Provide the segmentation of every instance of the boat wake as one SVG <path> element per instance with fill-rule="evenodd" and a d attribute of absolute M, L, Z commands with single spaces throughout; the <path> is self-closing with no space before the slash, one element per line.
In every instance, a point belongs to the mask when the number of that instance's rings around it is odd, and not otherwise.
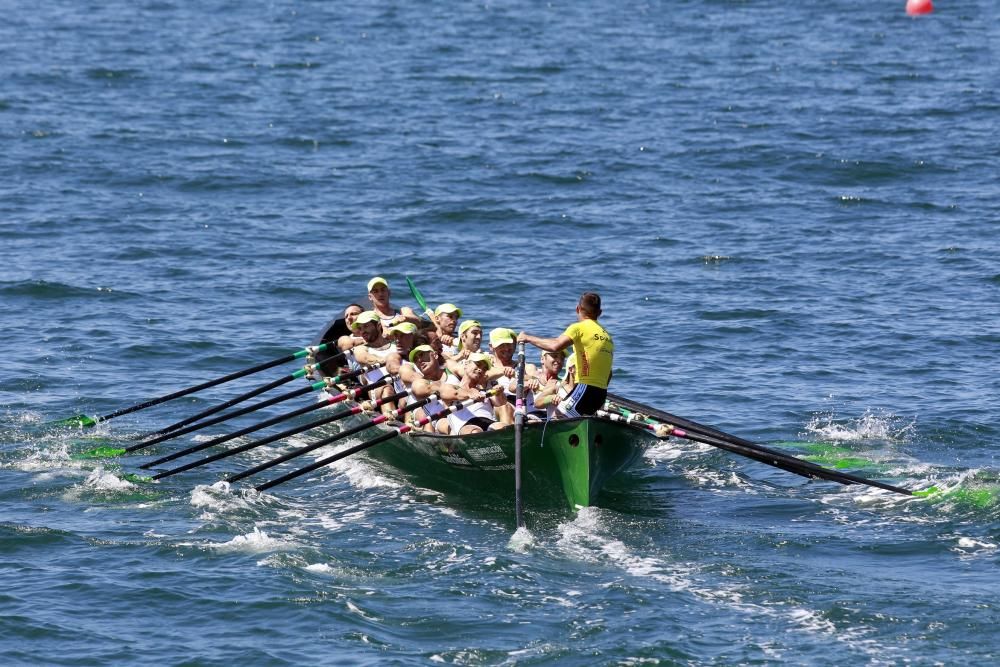
<path fill-rule="evenodd" d="M 688 604 L 712 606 L 765 626 L 760 631 L 763 636 L 773 636 L 775 623 L 785 631 L 806 633 L 833 646 L 844 647 L 869 659 L 879 660 L 905 653 L 905 648 L 884 646 L 873 638 L 874 629 L 863 625 L 848 625 L 831 620 L 826 611 L 808 608 L 795 599 L 782 600 L 753 589 L 749 580 L 736 581 L 729 577 L 741 576 L 739 570 L 714 568 L 704 561 L 686 562 L 675 559 L 665 553 L 652 553 L 648 545 L 632 549 L 616 532 L 622 525 L 617 516 L 598 508 L 585 508 L 572 520 L 559 525 L 555 548 L 557 554 L 569 559 L 620 570 L 629 578 L 626 582 L 614 577 L 600 586 L 608 588 L 613 587 L 652 586 L 643 596 L 662 598 L 662 591 L 655 590 L 661 587 L 673 593 L 689 597 Z M 781 650 L 770 641 L 756 642 L 760 649 L 771 657 L 782 658 Z M 695 608 L 690 613 L 697 615 L 707 613 Z"/>

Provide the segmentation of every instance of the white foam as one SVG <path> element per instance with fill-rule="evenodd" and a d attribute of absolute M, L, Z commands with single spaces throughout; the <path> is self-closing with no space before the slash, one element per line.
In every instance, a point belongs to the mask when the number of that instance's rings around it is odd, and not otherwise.
<path fill-rule="evenodd" d="M 339 474 L 344 475 L 353 487 L 364 490 L 377 488 L 392 489 L 403 488 L 402 484 L 377 472 L 376 468 L 367 460 L 363 457 L 355 454 L 335 462 L 327 467 Z M 360 440 L 350 440 L 335 449 L 329 448 L 322 448 L 314 453 L 317 460 L 331 455 L 336 451 L 342 451 L 361 442 Z"/>
<path fill-rule="evenodd" d="M 655 462 L 667 462 L 704 453 L 713 450 L 711 446 L 699 443 L 674 439 L 670 439 L 647 449 L 644 456 L 648 460 Z"/>
<path fill-rule="evenodd" d="M 242 535 L 238 535 L 228 542 L 210 545 L 218 551 L 227 552 L 260 553 L 278 551 L 286 551 L 296 549 L 299 545 L 293 541 L 270 537 L 263 531 L 259 527 L 255 526 L 252 532 Z"/>
<path fill-rule="evenodd" d="M 909 438 L 915 428 L 915 420 L 900 425 L 901 418 L 890 413 L 873 411 L 869 408 L 862 416 L 846 424 L 835 423 L 835 415 L 831 414 L 814 417 L 806 426 L 807 430 L 817 434 L 824 440 L 844 442 L 873 440 L 894 441 L 903 441 Z"/>
<path fill-rule="evenodd" d="M 80 469 L 84 462 L 71 459 L 67 442 L 55 442 L 44 446 L 43 448 L 33 452 L 24 458 L 5 463 L 2 467 L 28 472 L 53 472 L 59 468 Z"/>
<path fill-rule="evenodd" d="M 135 484 L 119 477 L 115 474 L 106 470 L 102 467 L 98 467 L 93 470 L 85 481 L 83 486 L 99 491 L 110 491 L 114 492 L 127 490 L 135 488 Z"/>
<path fill-rule="evenodd" d="M 521 526 L 512 535 L 508 543 L 508 548 L 516 552 L 523 553 L 529 552 L 536 542 L 535 537 L 528 528 Z"/>
<path fill-rule="evenodd" d="M 331 574 L 335 572 L 335 568 L 334 568 L 327 564 L 323 563 L 316 563 L 305 566 L 303 569 L 310 572 L 322 574 Z"/>
<path fill-rule="evenodd" d="M 997 545 L 993 543 L 983 542 L 967 537 L 960 537 L 958 541 L 958 546 L 965 548 L 986 548 L 993 549 L 997 548 Z"/>
<path fill-rule="evenodd" d="M 363 611 L 349 600 L 347 600 L 346 605 L 348 610 L 366 620 L 376 622 L 382 620 L 377 617 L 367 613 Z"/>
<path fill-rule="evenodd" d="M 247 499 L 253 497 L 253 493 L 233 494 L 229 483 L 225 481 L 219 481 L 209 485 L 197 485 L 190 491 L 190 504 L 195 507 L 217 512 L 224 512 L 249 508 L 251 504 Z"/>
<path fill-rule="evenodd" d="M 135 488 L 134 484 L 117 476 L 112 472 L 105 470 L 101 465 L 92 470 L 84 482 L 80 485 L 69 489 L 63 494 L 63 498 L 69 500 L 78 500 L 84 490 L 102 493 L 114 493 L 131 490 Z"/>
<path fill-rule="evenodd" d="M 22 412 L 5 411 L 4 415 L 4 420 L 11 424 L 22 425 L 31 425 L 39 423 L 43 421 L 43 417 L 41 413 L 40 413 L 29 410 Z"/>

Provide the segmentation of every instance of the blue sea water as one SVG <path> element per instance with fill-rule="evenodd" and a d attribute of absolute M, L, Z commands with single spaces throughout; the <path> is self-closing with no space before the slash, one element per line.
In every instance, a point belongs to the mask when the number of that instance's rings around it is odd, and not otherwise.
<path fill-rule="evenodd" d="M 1000 23 L 995 2 L 942 0 L 931 15 L 910 19 L 901 2 L 687 0 L 637 3 L 577 2 L 57 2 L 6 2 L 0 29 L 0 305 L 3 326 L 0 416 L 0 657 L 5 665 L 443 664 L 476 665 L 985 664 L 999 658 L 1000 453 L 1000 243 L 997 181 Z M 580 291 L 599 290 L 616 347 L 614 392 L 791 452 L 822 444 L 870 462 L 849 471 L 913 489 L 941 488 L 927 500 L 805 479 L 689 441 L 666 441 L 577 515 L 527 510 L 530 535 L 513 538 L 514 517 L 421 487 L 361 455 L 260 496 L 216 484 L 224 472 L 264 461 L 308 437 L 151 485 L 129 481 L 151 454 L 83 461 L 71 454 L 105 442 L 118 446 L 259 383 L 251 378 L 77 432 L 48 428 L 44 422 L 78 413 L 102 414 L 282 355 L 308 342 L 375 274 L 388 277 L 396 304 L 414 305 L 403 280 L 410 275 L 431 302 L 452 301 L 484 322 L 554 336 L 570 321 Z M 158 456 L 198 441 L 194 435 L 157 447 Z"/>

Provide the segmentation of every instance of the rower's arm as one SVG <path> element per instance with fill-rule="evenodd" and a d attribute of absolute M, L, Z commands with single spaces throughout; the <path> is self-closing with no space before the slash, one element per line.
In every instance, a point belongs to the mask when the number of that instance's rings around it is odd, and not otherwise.
<path fill-rule="evenodd" d="M 397 352 L 387 355 L 385 366 L 387 372 L 392 375 L 399 374 L 402 366 L 402 356 Z"/>
<path fill-rule="evenodd" d="M 401 364 L 398 372 L 400 380 L 406 385 L 411 385 L 422 377 L 416 372 L 415 366 L 409 364 L 405 365 Z"/>
<path fill-rule="evenodd" d="M 414 398 L 419 399 L 425 398 L 435 391 L 435 384 L 423 378 L 418 378 L 413 381 L 410 389 Z"/>
<path fill-rule="evenodd" d="M 564 334 L 554 338 L 544 338 L 528 334 L 523 331 L 518 335 L 518 342 L 526 342 L 548 352 L 557 352 L 565 349 L 572 345 L 572 339 Z"/>
<path fill-rule="evenodd" d="M 400 314 L 403 319 L 414 324 L 419 326 L 421 321 L 421 317 L 414 312 L 412 308 L 403 305 L 400 309 Z"/>
<path fill-rule="evenodd" d="M 360 345 L 364 344 L 364 340 L 363 338 L 351 335 L 344 335 L 339 338 L 337 342 L 338 348 L 342 351 L 348 351 Z"/>

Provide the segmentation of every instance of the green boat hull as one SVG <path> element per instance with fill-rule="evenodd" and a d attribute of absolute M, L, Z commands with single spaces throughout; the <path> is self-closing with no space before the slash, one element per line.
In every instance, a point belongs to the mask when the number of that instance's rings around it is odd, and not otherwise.
<path fill-rule="evenodd" d="M 592 505 L 607 480 L 634 464 L 657 439 L 645 430 L 599 418 L 582 418 L 525 424 L 522 437 L 522 495 L 526 503 L 567 505 L 571 510 Z M 409 433 L 387 441 L 367 450 L 369 456 L 399 469 L 421 485 L 445 492 L 488 494 L 508 500 L 514 496 L 515 428 L 510 428 L 464 436 L 445 436 L 423 432 Z"/>

